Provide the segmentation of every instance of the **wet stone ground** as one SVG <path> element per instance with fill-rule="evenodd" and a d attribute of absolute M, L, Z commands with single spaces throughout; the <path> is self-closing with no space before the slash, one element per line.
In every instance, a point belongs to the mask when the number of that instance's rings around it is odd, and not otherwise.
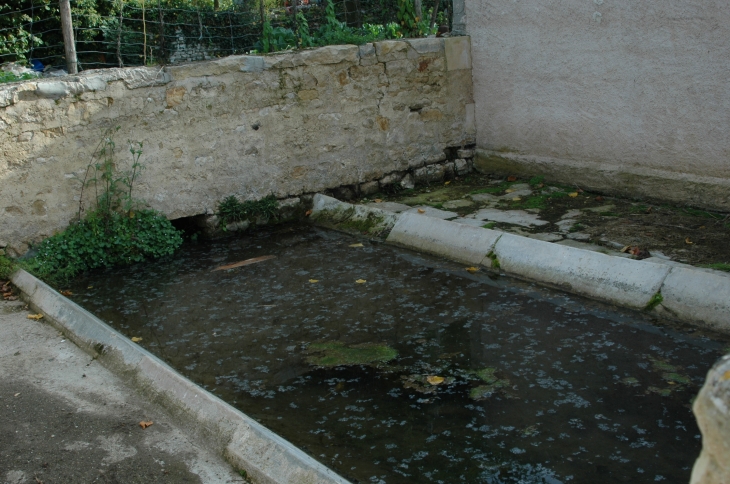
<path fill-rule="evenodd" d="M 249 236 L 185 246 L 174 259 L 93 274 L 76 281 L 72 298 L 154 353 L 182 373 L 300 447 L 355 483 L 550 483 L 687 482 L 702 442 L 689 406 L 707 371 L 727 346 L 727 339 L 649 321 L 643 314 L 617 310 L 597 303 L 482 273 L 471 274 L 458 265 L 330 231 L 293 226 L 262 231 Z M 218 266 L 267 254 L 277 258 L 230 270 L 212 271 Z"/>
<path fill-rule="evenodd" d="M 730 272 L 730 214 L 650 202 L 612 197 L 586 191 L 577 186 L 546 184 L 542 177 L 525 178 L 492 176 L 473 173 L 450 181 L 408 190 L 399 190 L 399 186 L 387 187 L 386 193 L 379 193 L 359 201 L 391 211 L 422 210 L 422 214 L 447 219 L 474 226 L 506 231 L 542 240 L 624 257 L 645 258 L 654 257 L 653 262 L 672 261 Z"/>

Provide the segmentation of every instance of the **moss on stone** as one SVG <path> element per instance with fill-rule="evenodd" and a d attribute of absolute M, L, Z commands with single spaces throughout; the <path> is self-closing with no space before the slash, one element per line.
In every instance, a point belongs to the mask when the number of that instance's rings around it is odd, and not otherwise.
<path fill-rule="evenodd" d="M 380 363 L 384 363 L 396 358 L 398 354 L 396 350 L 386 345 L 373 344 L 369 343 L 351 346 L 346 345 L 340 342 L 325 342 L 321 343 L 311 343 L 307 349 L 308 356 L 304 360 L 311 365 L 323 367 L 331 367 L 355 365 L 376 365 Z"/>

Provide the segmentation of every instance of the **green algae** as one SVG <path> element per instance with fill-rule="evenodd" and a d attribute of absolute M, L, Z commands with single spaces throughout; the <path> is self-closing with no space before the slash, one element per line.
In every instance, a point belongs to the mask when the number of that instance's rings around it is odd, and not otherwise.
<path fill-rule="evenodd" d="M 357 365 L 376 365 L 380 363 L 384 363 L 396 358 L 398 354 L 396 350 L 386 345 L 371 344 L 369 343 L 349 346 L 339 342 L 311 343 L 306 350 L 309 355 L 304 359 L 307 363 L 315 366 L 332 368 L 330 367 Z"/>
<path fill-rule="evenodd" d="M 501 379 L 496 375 L 497 369 L 488 367 L 481 369 L 475 370 L 469 373 L 485 383 L 485 385 L 480 385 L 471 389 L 469 395 L 473 400 L 483 400 L 488 398 L 497 393 L 502 393 L 506 396 L 510 396 L 503 390 L 510 386 L 510 381 L 507 379 Z"/>

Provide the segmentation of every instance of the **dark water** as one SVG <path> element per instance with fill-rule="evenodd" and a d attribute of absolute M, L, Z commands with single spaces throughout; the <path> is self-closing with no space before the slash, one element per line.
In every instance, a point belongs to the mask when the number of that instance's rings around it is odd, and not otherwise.
<path fill-rule="evenodd" d="M 92 275 L 77 282 L 74 299 L 125 334 L 144 338 L 140 343 L 186 375 L 355 482 L 390 483 L 542 483 L 687 482 L 702 442 L 689 406 L 706 373 L 727 343 L 721 339 L 649 324 L 641 314 L 618 311 L 596 303 L 482 273 L 469 274 L 463 266 L 326 231 L 294 226 L 242 238 L 185 246 L 174 260 L 151 263 Z M 318 368 L 306 363 L 308 344 L 334 341 L 352 345 L 378 342 L 398 351 L 397 358 L 381 365 Z M 227 271 L 210 271 L 217 266 L 272 253 L 276 259 Z M 427 381 L 428 376 L 445 379 L 436 386 Z M 365 247 L 349 247 L 361 241 Z"/>

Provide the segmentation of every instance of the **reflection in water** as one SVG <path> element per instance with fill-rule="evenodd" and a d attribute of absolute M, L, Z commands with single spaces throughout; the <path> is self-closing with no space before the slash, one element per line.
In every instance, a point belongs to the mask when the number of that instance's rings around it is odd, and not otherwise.
<path fill-rule="evenodd" d="M 186 246 L 176 258 L 87 276 L 74 289 L 77 301 L 128 336 L 141 336 L 143 345 L 185 375 L 247 413 L 354 482 L 391 483 L 541 483 L 686 482 L 702 443 L 689 404 L 724 344 L 719 337 L 702 337 L 647 324 L 639 314 L 615 311 L 595 303 L 484 274 L 469 274 L 460 266 L 370 242 L 352 248 L 353 238 L 341 234 L 301 227 L 286 227 L 246 237 Z M 277 258 L 229 271 L 210 272 L 218 265 L 270 254 Z"/>

